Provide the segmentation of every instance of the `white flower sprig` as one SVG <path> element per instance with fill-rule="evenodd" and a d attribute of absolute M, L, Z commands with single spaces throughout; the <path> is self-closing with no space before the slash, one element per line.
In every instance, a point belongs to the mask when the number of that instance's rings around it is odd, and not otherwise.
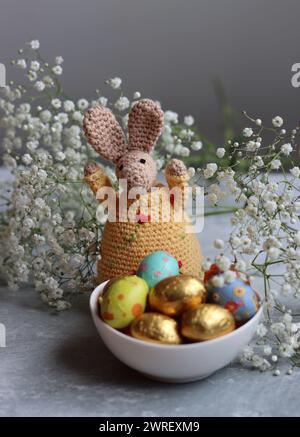
<path fill-rule="evenodd" d="M 64 58 L 56 56 L 53 63 L 46 62 L 41 55 L 39 40 L 33 40 L 19 51 L 20 58 L 11 62 L 24 73 L 26 84 L 10 83 L 0 96 L 0 125 L 2 140 L 3 163 L 13 174 L 13 183 L 3 181 L 0 192 L 2 207 L 0 214 L 0 272 L 12 289 L 31 280 L 45 302 L 59 311 L 70 307 L 70 296 L 86 289 L 92 289 L 96 263 L 100 256 L 99 245 L 106 218 L 105 212 L 101 215 L 93 196 L 83 182 L 84 166 L 87 161 L 99 157 L 86 142 L 82 132 L 83 112 L 90 106 L 98 105 L 109 106 L 121 122 L 127 122 L 128 111 L 134 102 L 141 98 L 141 92 L 135 91 L 132 100 L 124 95 L 121 88 L 122 80 L 116 76 L 106 82 L 115 94 L 111 101 L 97 90 L 94 100 L 81 98 L 76 101 L 66 95 L 59 80 L 63 72 Z M 187 146 L 193 138 L 193 133 L 190 129 L 194 119 L 188 115 L 180 128 L 177 114 L 167 110 L 164 132 L 157 152 L 157 164 L 160 169 L 164 164 L 166 155 L 186 156 L 191 152 Z M 108 168 L 111 179 L 115 178 L 113 172 Z M 191 175 L 196 171 L 191 167 L 189 171 Z"/>
<path fill-rule="evenodd" d="M 199 172 L 201 182 L 207 180 L 206 187 L 208 198 L 214 205 L 218 205 L 229 194 L 234 202 L 231 219 L 232 229 L 226 240 L 217 239 L 213 242 L 216 249 L 228 252 L 228 257 L 221 255 L 222 267 L 218 264 L 220 257 L 212 261 L 207 259 L 202 267 L 208 271 L 213 261 L 224 273 L 221 279 L 226 276 L 231 265 L 235 265 L 237 270 L 253 278 L 262 278 L 258 283 L 263 289 L 266 311 L 266 320 L 260 326 L 258 332 L 258 348 L 248 348 L 243 355 L 242 362 L 262 370 L 273 369 L 275 375 L 280 375 L 279 362 L 289 359 L 293 367 L 300 364 L 300 326 L 298 312 L 286 303 L 289 298 L 293 297 L 296 303 L 300 296 L 300 230 L 299 226 L 300 206 L 300 169 L 294 165 L 292 156 L 296 148 L 296 136 L 299 131 L 299 125 L 289 131 L 280 129 L 285 121 L 277 115 L 272 121 L 272 128 L 267 126 L 244 113 L 248 121 L 253 123 L 253 127 L 248 127 L 243 130 L 244 139 L 239 143 L 230 144 L 230 153 L 233 164 L 222 166 L 219 161 L 209 175 L 212 181 L 208 177 L 207 168 Z M 220 277 L 216 277 L 216 282 L 220 281 Z M 268 142 L 263 142 L 266 135 Z M 218 287 L 223 284 L 213 284 Z M 281 173 L 274 174 L 275 170 Z"/>

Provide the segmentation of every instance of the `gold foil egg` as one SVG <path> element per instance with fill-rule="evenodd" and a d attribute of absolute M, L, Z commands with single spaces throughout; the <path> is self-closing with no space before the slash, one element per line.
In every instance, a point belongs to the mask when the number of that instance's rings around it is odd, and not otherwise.
<path fill-rule="evenodd" d="M 148 312 L 143 314 L 137 318 L 132 322 L 130 330 L 132 336 L 138 339 L 143 340 L 147 342 L 151 342 L 165 344 L 179 344 L 183 341 L 180 336 L 177 322 L 169 317 L 158 313 Z"/>
<path fill-rule="evenodd" d="M 202 281 L 193 276 L 187 275 L 180 275 L 167 278 L 159 282 L 155 287 L 151 289 L 149 296 L 149 303 L 151 308 L 169 316 L 177 316 L 188 310 L 198 306 L 206 301 L 207 293 Z"/>
<path fill-rule="evenodd" d="M 204 304 L 196 308 L 185 312 L 182 317 L 182 335 L 191 340 L 199 341 L 210 340 L 224 335 L 234 330 L 235 328 L 235 322 L 232 313 L 226 309 L 218 305 L 212 304 Z"/>

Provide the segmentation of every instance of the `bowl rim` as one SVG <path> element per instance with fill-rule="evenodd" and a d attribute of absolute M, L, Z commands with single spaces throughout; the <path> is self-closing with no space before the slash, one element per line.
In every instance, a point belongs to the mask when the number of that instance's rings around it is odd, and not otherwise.
<path fill-rule="evenodd" d="M 138 345 L 142 345 L 149 348 L 155 348 L 167 350 L 186 350 L 198 348 L 205 348 L 206 345 L 211 344 L 217 344 L 233 338 L 239 335 L 249 327 L 249 324 L 254 324 L 257 319 L 259 320 L 264 308 L 264 301 L 260 293 L 258 293 L 256 289 L 255 292 L 258 296 L 261 302 L 260 307 L 256 314 L 248 321 L 240 327 L 229 333 L 214 339 L 203 341 L 185 344 L 174 345 L 162 344 L 140 340 L 126 334 L 112 327 L 103 321 L 99 315 L 98 310 L 98 297 L 102 294 L 104 287 L 109 281 L 108 280 L 98 285 L 91 293 L 89 301 L 92 315 L 97 317 L 97 322 L 105 329 L 125 341 Z"/>

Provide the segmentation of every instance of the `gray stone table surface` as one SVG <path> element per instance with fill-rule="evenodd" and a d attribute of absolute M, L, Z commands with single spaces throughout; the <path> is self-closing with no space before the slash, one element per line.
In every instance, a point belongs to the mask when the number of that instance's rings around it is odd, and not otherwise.
<path fill-rule="evenodd" d="M 170 385 L 151 381 L 120 363 L 103 345 L 93 325 L 88 309 L 88 295 L 75 298 L 72 310 L 53 315 L 39 300 L 36 292 L 27 287 L 15 292 L 9 292 L 3 284 L 0 288 L 0 322 L 6 325 L 7 344 L 5 348 L 0 348 L 0 416 L 9 416 L 183 416 L 300 416 L 300 388 L 299 373 L 276 377 L 269 373 L 262 373 L 241 368 L 238 364 L 232 365 L 201 381 L 187 384 Z M 209 247 L 213 238 L 224 234 L 228 225 L 228 216 L 220 216 L 206 220 L 204 232 L 200 235 L 203 251 L 209 254 Z"/>

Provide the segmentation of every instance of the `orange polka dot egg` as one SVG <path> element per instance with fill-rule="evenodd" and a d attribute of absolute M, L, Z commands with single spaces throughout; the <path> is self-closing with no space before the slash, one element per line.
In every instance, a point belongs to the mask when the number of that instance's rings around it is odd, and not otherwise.
<path fill-rule="evenodd" d="M 140 316 L 145 310 L 149 288 L 145 280 L 135 275 L 131 275 L 113 279 L 107 283 L 103 293 L 99 300 L 101 311 L 101 316 L 104 322 L 117 329 L 122 329 L 128 327 L 136 317 Z"/>

